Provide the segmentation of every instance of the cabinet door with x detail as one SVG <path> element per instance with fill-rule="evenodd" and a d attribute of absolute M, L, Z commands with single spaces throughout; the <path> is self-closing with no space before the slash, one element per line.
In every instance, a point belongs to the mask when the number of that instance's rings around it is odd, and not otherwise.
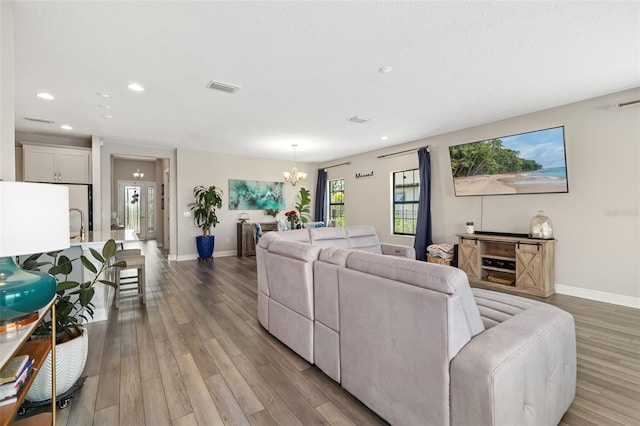
<path fill-rule="evenodd" d="M 462 270 L 467 274 L 470 281 L 475 279 L 476 280 L 480 279 L 479 256 L 479 242 L 475 239 L 460 238 L 458 248 L 458 268 Z"/>
<path fill-rule="evenodd" d="M 543 292 L 545 287 L 545 283 L 546 279 L 544 271 L 545 246 L 537 243 L 532 244 L 526 243 L 519 243 L 516 248 L 516 274 L 517 278 L 516 285 L 517 287 L 533 289 Z"/>

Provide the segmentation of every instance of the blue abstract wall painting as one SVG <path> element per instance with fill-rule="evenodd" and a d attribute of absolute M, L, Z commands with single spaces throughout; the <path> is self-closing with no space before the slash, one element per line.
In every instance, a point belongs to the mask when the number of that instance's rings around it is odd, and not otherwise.
<path fill-rule="evenodd" d="M 284 182 L 270 182 L 234 179 L 229 179 L 229 210 L 253 210 L 276 209 L 285 210 L 284 187 Z"/>

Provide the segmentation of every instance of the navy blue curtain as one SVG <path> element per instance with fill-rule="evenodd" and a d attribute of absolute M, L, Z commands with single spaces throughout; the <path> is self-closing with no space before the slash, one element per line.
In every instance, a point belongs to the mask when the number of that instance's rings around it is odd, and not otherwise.
<path fill-rule="evenodd" d="M 315 199 L 315 221 L 326 222 L 326 213 L 327 209 L 326 203 L 327 181 L 327 173 L 325 169 L 319 169 L 318 171 L 316 192 Z"/>
<path fill-rule="evenodd" d="M 431 213 L 430 208 L 431 204 L 430 195 L 430 177 L 431 173 L 430 154 L 427 148 L 422 148 L 418 150 L 419 165 L 420 190 L 418 208 L 418 217 L 414 245 L 417 260 L 427 260 L 427 254 L 426 250 L 428 246 L 432 244 L 432 234 Z"/>

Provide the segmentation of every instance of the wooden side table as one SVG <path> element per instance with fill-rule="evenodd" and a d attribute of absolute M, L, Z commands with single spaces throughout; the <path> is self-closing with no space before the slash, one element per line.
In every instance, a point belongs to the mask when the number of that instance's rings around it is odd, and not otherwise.
<path fill-rule="evenodd" d="M 22 328 L 17 331 L 0 334 L 0 370 L 13 356 L 26 354 L 34 359 L 33 369 L 26 382 L 22 387 L 15 403 L 0 406 L 0 426 L 6 426 L 12 424 L 12 420 L 24 401 L 28 390 L 35 379 L 37 371 L 41 368 L 50 352 L 52 359 L 52 395 L 56 395 L 56 355 L 55 304 L 55 296 L 47 306 L 39 310 L 39 319 L 31 324 Z M 15 422 L 16 425 L 28 423 L 30 425 L 56 425 L 56 398 L 52 397 L 52 413 L 44 413 Z M 41 339 L 29 340 L 29 338 L 48 312 L 51 312 L 53 328 L 50 339 Z"/>

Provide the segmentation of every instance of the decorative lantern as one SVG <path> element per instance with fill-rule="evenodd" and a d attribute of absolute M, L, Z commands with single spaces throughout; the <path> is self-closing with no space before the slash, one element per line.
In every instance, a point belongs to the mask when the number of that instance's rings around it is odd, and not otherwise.
<path fill-rule="evenodd" d="M 536 216 L 533 217 L 530 222 L 529 236 L 532 238 L 547 239 L 553 239 L 553 226 L 550 218 L 546 216 L 542 210 L 539 210 Z"/>

